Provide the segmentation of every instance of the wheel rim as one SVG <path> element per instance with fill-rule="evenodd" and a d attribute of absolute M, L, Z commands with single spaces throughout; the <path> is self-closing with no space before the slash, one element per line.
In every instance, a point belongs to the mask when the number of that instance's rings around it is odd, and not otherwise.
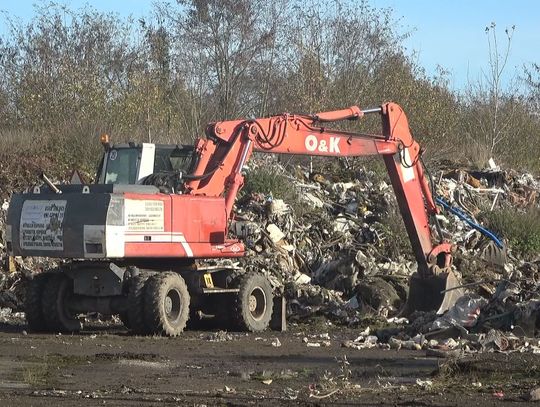
<path fill-rule="evenodd" d="M 249 311 L 251 316 L 254 320 L 258 320 L 262 319 L 265 313 L 266 309 L 266 296 L 264 292 L 260 287 L 256 287 L 251 291 L 249 298 Z"/>
<path fill-rule="evenodd" d="M 181 313 L 182 308 L 181 301 L 181 296 L 180 292 L 176 289 L 170 289 L 164 299 L 164 307 L 165 315 L 170 322 L 175 322 L 179 317 Z"/>

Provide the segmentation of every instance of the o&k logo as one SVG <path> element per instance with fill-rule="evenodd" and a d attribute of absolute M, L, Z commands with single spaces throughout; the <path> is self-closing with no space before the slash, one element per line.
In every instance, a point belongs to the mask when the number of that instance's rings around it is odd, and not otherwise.
<path fill-rule="evenodd" d="M 314 135 L 308 135 L 305 140 L 305 146 L 308 151 L 313 152 L 317 151 L 323 153 L 333 153 L 337 154 L 341 153 L 339 146 L 340 137 L 330 137 L 328 144 L 326 140 L 320 140 Z"/>

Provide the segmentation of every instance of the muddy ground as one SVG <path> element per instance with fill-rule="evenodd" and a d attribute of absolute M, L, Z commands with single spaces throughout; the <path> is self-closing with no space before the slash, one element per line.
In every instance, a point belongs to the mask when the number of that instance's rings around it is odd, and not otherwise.
<path fill-rule="evenodd" d="M 358 337 L 358 330 L 321 326 L 291 326 L 288 332 L 267 332 L 263 334 L 221 333 L 214 331 L 188 331 L 179 338 L 145 337 L 130 336 L 121 325 L 94 326 L 77 335 L 26 334 L 24 321 L 0 324 L 0 405 L 10 406 L 133 405 L 309 405 L 355 405 L 430 406 L 495 405 L 525 403 L 521 396 L 540 382 L 540 359 L 539 355 L 490 353 L 455 359 L 427 357 L 425 351 L 367 349 L 359 350 L 341 347 L 342 341 Z M 310 347 L 302 340 L 305 336 L 324 345 L 320 347 Z M 315 333 L 328 332 L 330 339 L 310 338 Z"/>

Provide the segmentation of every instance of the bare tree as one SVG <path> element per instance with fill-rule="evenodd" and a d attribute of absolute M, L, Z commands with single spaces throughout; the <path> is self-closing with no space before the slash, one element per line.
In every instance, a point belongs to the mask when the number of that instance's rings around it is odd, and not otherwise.
<path fill-rule="evenodd" d="M 278 3 L 252 0 L 228 1 L 208 0 L 194 1 L 178 1 L 179 6 L 176 10 L 163 5 L 163 12 L 170 18 L 176 37 L 176 61 L 179 71 L 183 73 L 189 88 L 203 92 L 202 96 L 216 102 L 214 115 L 216 119 L 221 119 L 244 115 L 252 108 L 251 103 L 246 103 L 246 99 L 251 99 L 248 91 L 253 72 L 260 62 L 263 54 L 275 44 L 273 40 L 279 20 L 272 19 Z"/>
<path fill-rule="evenodd" d="M 505 89 L 503 85 L 504 75 L 510 53 L 515 26 L 505 29 L 505 44 L 502 50 L 499 44 L 496 29 L 496 25 L 493 21 L 485 30 L 488 44 L 488 71 L 482 73 L 482 77 L 475 83 L 470 83 L 465 99 L 464 116 L 468 119 L 464 120 L 465 134 L 473 145 L 475 150 L 474 154 L 479 165 L 485 165 L 490 157 L 494 156 L 499 145 L 504 139 L 510 136 L 509 132 L 514 112 L 516 91 L 509 86 Z"/>

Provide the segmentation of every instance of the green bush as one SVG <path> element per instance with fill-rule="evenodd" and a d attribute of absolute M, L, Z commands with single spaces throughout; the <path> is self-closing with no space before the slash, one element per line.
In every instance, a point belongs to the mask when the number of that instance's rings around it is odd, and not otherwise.
<path fill-rule="evenodd" d="M 248 172 L 245 178 L 245 184 L 243 190 L 244 193 L 248 194 L 256 192 L 268 195 L 271 194 L 274 198 L 283 199 L 285 202 L 290 203 L 297 200 L 297 194 L 291 181 L 284 175 L 270 169 L 262 168 L 258 168 Z"/>
<path fill-rule="evenodd" d="M 490 228 L 508 241 L 510 248 L 520 254 L 527 256 L 540 255 L 540 208 L 532 208 L 522 211 L 517 210 L 514 208 L 504 208 L 485 213 L 484 218 L 489 228 Z"/>

